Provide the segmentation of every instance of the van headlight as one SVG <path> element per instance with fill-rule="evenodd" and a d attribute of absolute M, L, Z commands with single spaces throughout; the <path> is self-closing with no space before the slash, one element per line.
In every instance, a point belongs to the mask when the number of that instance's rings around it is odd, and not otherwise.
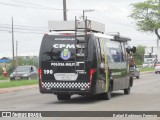
<path fill-rule="evenodd" d="M 23 74 L 23 78 L 24 77 L 30 76 L 27 74 Z"/>

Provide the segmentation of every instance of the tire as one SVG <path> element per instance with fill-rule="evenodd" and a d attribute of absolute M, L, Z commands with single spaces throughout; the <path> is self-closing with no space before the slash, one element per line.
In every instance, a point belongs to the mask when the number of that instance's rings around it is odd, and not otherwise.
<path fill-rule="evenodd" d="M 57 94 L 57 99 L 60 100 L 70 100 L 71 96 L 72 95 L 64 94 L 59 94 L 58 96 Z"/>
<path fill-rule="evenodd" d="M 137 79 L 139 79 L 139 76 L 136 76 Z"/>
<path fill-rule="evenodd" d="M 107 93 L 103 93 L 102 96 L 103 99 L 106 100 L 110 100 L 111 98 L 111 85 L 109 85 L 109 91 Z"/>
<path fill-rule="evenodd" d="M 31 80 L 31 76 L 30 77 L 29 75 L 28 80 Z"/>
<path fill-rule="evenodd" d="M 130 94 L 131 86 L 129 82 L 129 87 L 125 89 L 124 90 L 124 94 Z"/>

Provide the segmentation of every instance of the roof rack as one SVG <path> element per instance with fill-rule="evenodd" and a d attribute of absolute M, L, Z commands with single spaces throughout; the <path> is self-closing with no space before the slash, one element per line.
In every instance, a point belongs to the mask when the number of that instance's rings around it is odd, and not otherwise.
<path fill-rule="evenodd" d="M 50 32 L 53 31 L 75 31 L 75 21 L 48 21 L 48 27 Z M 79 26 L 83 27 L 82 28 L 86 27 L 85 29 L 89 30 L 87 31 L 97 32 L 104 33 L 105 31 L 105 24 L 90 20 L 87 20 L 87 26 L 85 26 L 84 21 L 80 21 L 79 19 Z"/>

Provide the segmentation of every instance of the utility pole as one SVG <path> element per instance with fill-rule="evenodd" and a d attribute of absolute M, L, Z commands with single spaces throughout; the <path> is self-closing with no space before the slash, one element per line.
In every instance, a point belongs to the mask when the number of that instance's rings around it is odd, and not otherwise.
<path fill-rule="evenodd" d="M 16 62 L 18 59 L 18 41 L 16 41 Z M 18 63 L 18 62 L 17 61 L 17 63 Z M 17 65 L 17 64 L 16 63 L 16 65 Z"/>
<path fill-rule="evenodd" d="M 18 41 L 16 41 L 16 78 L 18 79 L 17 69 L 18 65 Z"/>
<path fill-rule="evenodd" d="M 66 0 L 63 0 L 63 11 L 64 21 L 67 21 L 67 13 L 66 4 Z"/>
<path fill-rule="evenodd" d="M 14 35 L 13 22 L 13 16 L 12 19 L 12 50 L 13 60 L 14 62 Z"/>
<path fill-rule="evenodd" d="M 83 10 L 83 20 L 85 20 L 85 12 L 91 12 L 95 10 L 92 9 L 86 9 L 88 10 Z"/>

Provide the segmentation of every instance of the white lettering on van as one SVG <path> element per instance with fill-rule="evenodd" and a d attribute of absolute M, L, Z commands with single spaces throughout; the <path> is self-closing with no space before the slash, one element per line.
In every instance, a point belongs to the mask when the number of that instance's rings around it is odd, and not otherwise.
<path fill-rule="evenodd" d="M 51 66 L 65 66 L 65 64 L 63 63 L 51 63 Z"/>
<path fill-rule="evenodd" d="M 56 48 L 75 48 L 75 45 L 73 44 L 54 44 L 53 47 Z"/>
<path fill-rule="evenodd" d="M 44 69 L 44 74 L 53 74 L 53 70 L 52 70 L 46 69 L 48 70 Z"/>
<path fill-rule="evenodd" d="M 53 46 L 54 48 L 58 48 L 58 44 L 54 44 Z"/>
<path fill-rule="evenodd" d="M 51 63 L 51 66 L 75 66 L 75 65 L 75 63 Z M 80 66 L 78 65 L 76 65 L 76 66 Z"/>

